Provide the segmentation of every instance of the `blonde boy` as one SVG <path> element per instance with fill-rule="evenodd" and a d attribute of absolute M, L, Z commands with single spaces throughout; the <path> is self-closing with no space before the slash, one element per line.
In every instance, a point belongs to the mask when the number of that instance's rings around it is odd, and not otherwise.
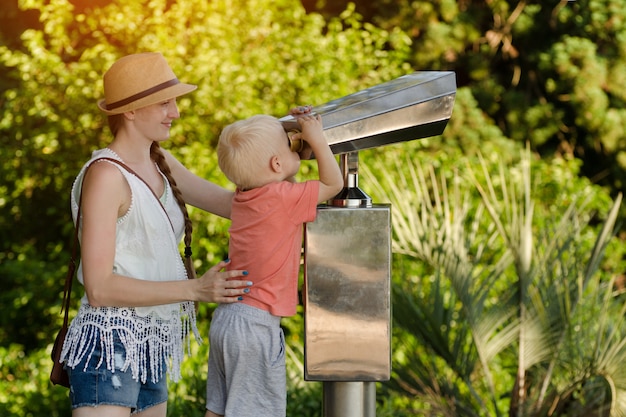
<path fill-rule="evenodd" d="M 317 205 L 333 197 L 341 190 L 343 183 L 341 172 L 324 136 L 321 117 L 306 114 L 297 118 L 302 131 L 289 138 L 281 123 L 273 116 L 259 115 L 228 125 L 221 134 L 218 146 L 218 159 L 220 168 L 237 187 L 232 204 L 229 251 L 230 263 L 228 269 L 246 270 L 253 285 L 240 303 L 219 305 L 211 321 L 210 339 L 209 372 L 207 386 L 207 416 L 278 417 L 286 415 L 286 389 L 284 336 L 280 324 L 281 317 L 295 315 L 298 301 L 297 285 L 302 241 L 302 224 L 315 220 Z M 319 179 L 296 183 L 294 177 L 300 168 L 300 155 L 290 149 L 291 140 L 304 140 L 312 150 L 318 165 Z"/>

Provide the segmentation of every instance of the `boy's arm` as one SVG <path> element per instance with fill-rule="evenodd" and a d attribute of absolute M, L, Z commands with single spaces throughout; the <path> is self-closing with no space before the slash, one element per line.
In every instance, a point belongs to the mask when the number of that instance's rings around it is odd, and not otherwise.
<path fill-rule="evenodd" d="M 324 135 L 322 125 L 321 116 L 317 115 L 298 116 L 299 123 L 302 128 L 301 138 L 307 142 L 311 148 L 317 161 L 319 174 L 320 186 L 318 196 L 318 203 L 321 203 L 337 195 L 343 187 L 343 178 L 338 164 L 332 152 Z"/>

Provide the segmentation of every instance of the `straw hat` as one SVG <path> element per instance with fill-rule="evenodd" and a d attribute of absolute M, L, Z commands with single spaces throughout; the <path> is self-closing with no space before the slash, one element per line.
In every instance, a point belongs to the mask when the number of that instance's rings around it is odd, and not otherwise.
<path fill-rule="evenodd" d="M 126 56 L 116 61 L 103 76 L 105 98 L 98 102 L 98 108 L 108 115 L 118 114 L 144 107 L 180 96 L 195 90 L 197 86 L 180 82 L 161 53 L 141 53 Z"/>

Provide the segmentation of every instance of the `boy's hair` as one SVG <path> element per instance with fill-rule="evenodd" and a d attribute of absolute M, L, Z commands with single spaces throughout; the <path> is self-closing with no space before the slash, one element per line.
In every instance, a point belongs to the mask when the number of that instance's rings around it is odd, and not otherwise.
<path fill-rule="evenodd" d="M 280 145 L 279 137 L 284 136 L 287 141 L 286 133 L 277 118 L 267 115 L 256 115 L 249 118 L 235 122 L 225 127 L 220 135 L 217 148 L 218 162 L 220 168 L 229 180 L 242 190 L 250 189 L 263 185 L 261 172 L 269 167 L 272 156 L 276 155 Z"/>

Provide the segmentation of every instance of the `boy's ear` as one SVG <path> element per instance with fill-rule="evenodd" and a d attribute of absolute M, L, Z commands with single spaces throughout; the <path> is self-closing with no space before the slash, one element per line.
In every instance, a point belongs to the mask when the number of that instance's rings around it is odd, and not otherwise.
<path fill-rule="evenodd" d="M 270 168 L 273 172 L 278 173 L 282 172 L 282 168 L 280 160 L 281 159 L 277 156 L 275 155 L 271 157 L 270 162 Z"/>

